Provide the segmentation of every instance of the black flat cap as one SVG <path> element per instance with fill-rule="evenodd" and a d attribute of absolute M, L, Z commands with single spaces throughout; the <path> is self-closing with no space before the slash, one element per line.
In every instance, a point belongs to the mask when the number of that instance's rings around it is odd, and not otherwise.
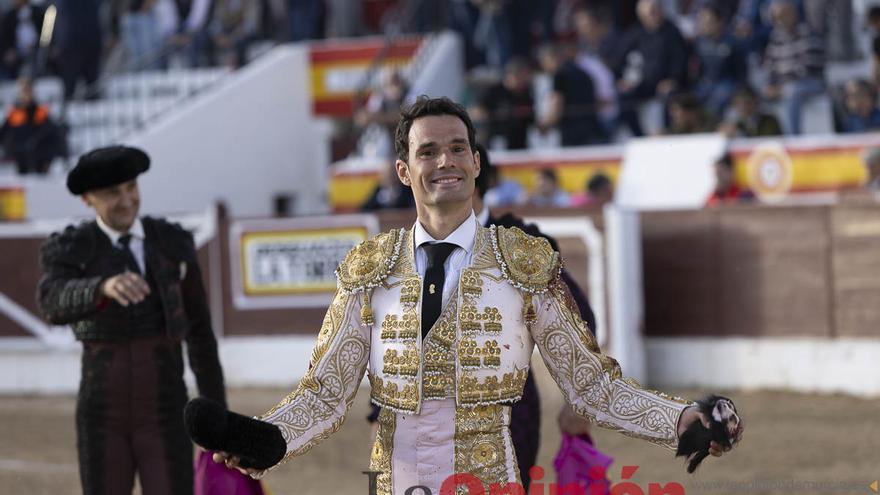
<path fill-rule="evenodd" d="M 105 188 L 126 182 L 135 178 L 149 169 L 150 159 L 145 152 L 137 148 L 122 146 L 113 146 L 93 150 L 81 156 L 76 166 L 68 173 L 67 186 L 70 192 L 75 195 L 80 195 L 91 190 Z"/>

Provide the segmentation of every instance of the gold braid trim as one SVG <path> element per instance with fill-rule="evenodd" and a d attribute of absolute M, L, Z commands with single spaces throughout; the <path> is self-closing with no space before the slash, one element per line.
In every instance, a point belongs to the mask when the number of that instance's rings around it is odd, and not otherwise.
<path fill-rule="evenodd" d="M 374 442 L 369 466 L 371 471 L 381 471 L 377 478 L 377 495 L 392 495 L 392 465 L 393 443 L 396 427 L 396 414 L 387 408 L 383 408 L 380 412 L 378 419 L 379 428 Z"/>
<path fill-rule="evenodd" d="M 405 229 L 399 229 L 383 233 L 361 243 L 350 251 L 336 269 L 340 290 L 349 293 L 367 291 L 381 284 L 393 270 L 400 255 L 402 242 L 405 236 Z"/>

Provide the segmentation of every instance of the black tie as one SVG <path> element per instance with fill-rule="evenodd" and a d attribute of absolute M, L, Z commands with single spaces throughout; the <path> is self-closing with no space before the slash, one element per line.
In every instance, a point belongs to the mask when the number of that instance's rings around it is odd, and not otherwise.
<path fill-rule="evenodd" d="M 131 271 L 135 273 L 141 274 L 140 267 L 136 260 L 134 255 L 129 246 L 132 237 L 131 234 L 124 234 L 118 239 L 119 247 L 123 252 L 126 262 L 126 267 Z"/>
<path fill-rule="evenodd" d="M 457 246 L 450 243 L 422 244 L 427 256 L 427 266 L 423 282 L 421 330 L 424 339 L 440 315 L 442 306 L 442 297 L 445 278 L 444 262 Z"/>

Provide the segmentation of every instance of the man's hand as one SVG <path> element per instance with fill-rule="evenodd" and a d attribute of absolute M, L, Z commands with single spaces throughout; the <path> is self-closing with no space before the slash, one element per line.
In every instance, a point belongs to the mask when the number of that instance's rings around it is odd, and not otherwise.
<path fill-rule="evenodd" d="M 111 277 L 104 281 L 101 285 L 99 291 L 102 296 L 112 299 L 126 308 L 129 304 L 136 304 L 142 302 L 150 293 L 150 288 L 146 281 L 138 274 L 131 272 L 124 272 L 124 273 Z"/>
<path fill-rule="evenodd" d="M 577 436 L 590 433 L 590 422 L 575 413 L 569 404 L 565 404 L 560 411 L 557 418 L 559 427 L 562 432 L 572 436 Z"/>
<path fill-rule="evenodd" d="M 252 468 L 243 468 L 239 466 L 240 459 L 239 457 L 230 455 L 224 452 L 213 452 L 212 458 L 215 463 L 223 463 L 228 469 L 236 469 L 242 474 L 250 476 L 259 473 L 259 470 Z"/>
<path fill-rule="evenodd" d="M 681 414 L 678 425 L 677 432 L 679 438 L 688 428 L 694 421 L 700 421 L 706 429 L 710 429 L 710 424 L 709 419 L 694 406 L 689 406 Z M 720 457 L 728 449 L 724 450 L 720 444 L 714 441 L 710 442 L 709 453 L 716 457 Z"/>

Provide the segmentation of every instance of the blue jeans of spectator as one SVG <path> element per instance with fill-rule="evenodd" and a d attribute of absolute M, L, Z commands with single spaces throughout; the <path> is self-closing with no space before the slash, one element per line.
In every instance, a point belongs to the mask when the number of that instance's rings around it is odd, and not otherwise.
<path fill-rule="evenodd" d="M 786 127 L 788 134 L 797 135 L 801 133 L 802 113 L 802 109 L 807 100 L 813 97 L 823 94 L 826 90 L 825 83 L 821 78 L 809 77 L 787 82 L 782 85 L 782 95 L 781 100 L 786 121 Z"/>
<path fill-rule="evenodd" d="M 144 69 L 158 70 L 163 65 L 160 59 L 160 52 L 163 42 L 158 30 L 158 23 L 153 13 L 127 13 L 121 17 L 121 35 L 128 56 L 127 65 L 128 70 L 133 71 Z"/>
<path fill-rule="evenodd" d="M 323 17 L 322 8 L 323 4 L 321 0 L 287 0 L 288 12 L 288 21 L 289 37 L 290 41 L 300 41 L 314 39 L 318 39 L 322 37 L 323 30 L 321 25 Z"/>

